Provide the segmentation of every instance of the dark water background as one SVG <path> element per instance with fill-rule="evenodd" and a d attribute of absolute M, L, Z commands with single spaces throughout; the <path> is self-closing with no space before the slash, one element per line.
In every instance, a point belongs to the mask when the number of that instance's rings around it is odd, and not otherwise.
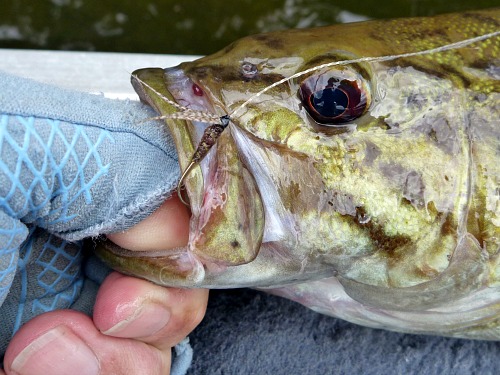
<path fill-rule="evenodd" d="M 187 54 L 207 54 L 215 51 L 243 36 L 260 32 L 287 28 L 308 27 L 375 18 L 388 18 L 412 16 L 424 16 L 450 12 L 487 8 L 500 5 L 499 0 L 329 0 L 120 0 L 2 0 L 0 16 L 0 48 L 15 48 L 97 51 Z"/>

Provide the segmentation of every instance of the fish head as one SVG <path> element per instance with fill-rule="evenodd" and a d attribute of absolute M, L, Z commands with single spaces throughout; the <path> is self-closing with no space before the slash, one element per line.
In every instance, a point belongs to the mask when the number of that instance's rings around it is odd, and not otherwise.
<path fill-rule="evenodd" d="M 470 164 L 466 130 L 468 101 L 463 76 L 475 76 L 473 69 L 467 70 L 467 58 L 478 62 L 485 50 L 468 51 L 467 57 L 462 50 L 385 60 L 362 59 L 368 56 L 391 56 L 444 45 L 453 41 L 445 23 L 423 24 L 411 20 L 379 21 L 305 30 L 291 30 L 247 37 L 212 55 L 168 69 L 153 68 L 141 69 L 133 73 L 132 82 L 141 99 L 163 116 L 191 109 L 191 119 L 164 119 L 175 141 L 182 171 L 186 170 L 209 123 L 202 113 L 209 113 L 211 119 L 229 116 L 230 122 L 203 159 L 192 168 L 183 180 L 192 215 L 189 242 L 186 248 L 151 254 L 130 253 L 109 244 L 102 257 L 119 270 L 146 278 L 163 285 L 216 287 L 273 286 L 336 275 L 372 285 L 406 286 L 428 281 L 448 267 L 464 225 Z"/>

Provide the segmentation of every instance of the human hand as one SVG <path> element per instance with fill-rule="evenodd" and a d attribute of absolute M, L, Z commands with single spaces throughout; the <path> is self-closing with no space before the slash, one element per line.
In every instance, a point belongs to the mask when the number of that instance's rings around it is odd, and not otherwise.
<path fill-rule="evenodd" d="M 38 315 L 60 309 L 69 308 L 90 313 L 98 286 L 109 270 L 90 261 L 85 268 L 85 250 L 82 239 L 127 229 L 152 213 L 175 187 L 179 174 L 173 143 L 164 128 L 155 123 L 140 122 L 154 115 L 148 108 L 136 102 L 109 100 L 99 96 L 68 91 L 0 73 L 0 317 L 0 357 L 15 331 Z"/>
<path fill-rule="evenodd" d="M 122 275 L 118 273 L 112 273 L 106 279 L 99 290 L 93 316 L 93 320 L 84 314 L 69 310 L 61 310 L 43 314 L 26 323 L 14 336 L 7 350 L 4 361 L 6 374 L 68 374 L 76 371 L 80 374 L 166 374 L 170 366 L 171 348 L 179 342 L 199 323 L 204 313 L 208 295 L 206 290 L 171 289 L 158 286 L 146 281 Z M 136 250 L 157 250 L 181 246 L 187 244 L 188 224 L 188 213 L 185 206 L 176 198 L 167 201 L 152 215 L 128 231 L 108 236 L 121 246 Z"/>

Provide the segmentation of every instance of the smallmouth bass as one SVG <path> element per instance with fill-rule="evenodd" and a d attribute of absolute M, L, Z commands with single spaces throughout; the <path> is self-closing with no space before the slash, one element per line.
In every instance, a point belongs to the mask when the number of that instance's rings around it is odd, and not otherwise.
<path fill-rule="evenodd" d="M 368 22 L 304 30 L 291 30 L 248 37 L 234 43 L 217 53 L 170 69 L 148 68 L 134 72 L 132 82 L 141 99 L 165 116 L 179 111 L 163 97 L 188 108 L 221 117 L 230 114 L 230 121 L 204 159 L 187 174 L 184 183 L 192 212 L 188 247 L 154 254 L 129 252 L 107 242 L 96 251 L 113 268 L 167 286 L 225 288 L 248 286 L 262 288 L 302 303 L 318 311 L 364 325 L 406 332 L 424 333 L 500 341 L 500 37 L 496 35 L 469 45 L 438 52 L 383 60 L 359 60 L 367 56 L 391 56 L 432 49 L 500 30 L 500 9 L 430 17 Z M 187 168 L 207 125 L 193 117 L 192 121 L 170 118 L 165 121 L 176 143 L 182 171 Z M 324 64 L 346 60 L 356 62 L 328 67 Z M 279 85 L 261 91 L 291 76 Z M 309 72 L 295 77 L 296 72 Z"/>

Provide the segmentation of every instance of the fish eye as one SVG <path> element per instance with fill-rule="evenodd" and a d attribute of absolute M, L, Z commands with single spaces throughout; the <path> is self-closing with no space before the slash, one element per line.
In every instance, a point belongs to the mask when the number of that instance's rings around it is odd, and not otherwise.
<path fill-rule="evenodd" d="M 358 118 L 364 114 L 369 106 L 370 100 L 369 91 L 364 83 L 363 78 L 359 75 L 347 70 L 334 70 L 330 69 L 308 77 L 300 85 L 299 93 L 302 103 L 309 114 L 314 120 L 320 124 L 328 126 L 340 125 L 348 123 Z"/>

